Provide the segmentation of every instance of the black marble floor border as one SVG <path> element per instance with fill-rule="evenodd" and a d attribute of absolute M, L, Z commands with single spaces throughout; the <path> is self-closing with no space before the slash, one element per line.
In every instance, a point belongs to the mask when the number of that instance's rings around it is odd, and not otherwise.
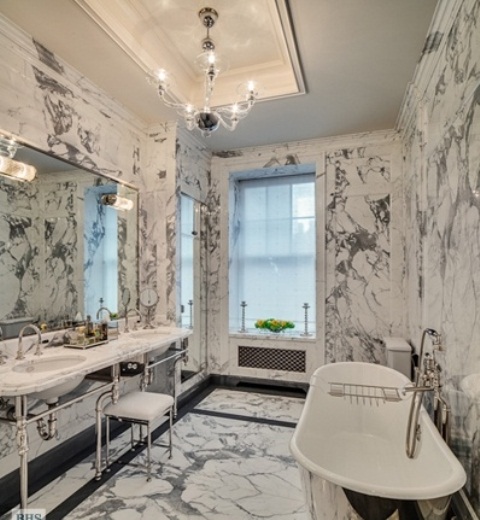
<path fill-rule="evenodd" d="M 254 423 L 270 425 L 288 428 L 296 428 L 296 423 L 292 422 L 266 418 L 262 417 L 257 417 L 248 415 L 234 414 L 209 410 L 205 410 L 200 408 L 194 408 L 190 413 L 197 415 L 209 416 L 228 419 Z"/>

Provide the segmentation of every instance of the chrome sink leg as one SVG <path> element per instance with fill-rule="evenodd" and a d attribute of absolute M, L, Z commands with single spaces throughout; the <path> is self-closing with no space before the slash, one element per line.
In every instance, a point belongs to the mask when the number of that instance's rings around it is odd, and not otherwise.
<path fill-rule="evenodd" d="M 96 446 L 95 469 L 95 480 L 100 480 L 102 473 L 102 426 L 103 402 L 108 396 L 115 404 L 118 400 L 119 394 L 119 376 L 120 370 L 118 364 L 113 367 L 113 381 L 111 390 L 101 394 L 96 401 L 95 413 L 96 411 Z"/>
<path fill-rule="evenodd" d="M 101 394 L 98 398 L 96 402 L 95 413 L 96 411 L 96 446 L 95 469 L 95 479 L 100 480 L 102 473 L 102 422 L 103 406 L 103 402 L 107 397 L 111 399 L 112 397 L 112 390 Z"/>
<path fill-rule="evenodd" d="M 17 396 L 15 399 L 15 410 L 17 430 L 16 435 L 17 448 L 20 458 L 20 504 L 22 509 L 26 509 L 28 505 L 28 453 L 29 449 L 26 417 L 27 411 L 26 400 L 26 396 Z"/>

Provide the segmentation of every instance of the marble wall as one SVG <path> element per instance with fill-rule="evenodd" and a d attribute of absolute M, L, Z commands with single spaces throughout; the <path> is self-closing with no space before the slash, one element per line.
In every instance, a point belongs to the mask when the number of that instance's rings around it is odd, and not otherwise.
<path fill-rule="evenodd" d="M 307 382 L 312 370 L 327 361 L 360 360 L 381 363 L 386 361 L 380 338 L 386 336 L 401 335 L 403 331 L 403 288 L 402 283 L 404 256 L 400 140 L 394 132 L 379 132 L 338 138 L 245 149 L 214 155 L 212 163 L 212 179 L 210 196 L 209 277 L 209 368 L 213 373 Z M 229 239 L 230 216 L 235 214 L 230 178 L 238 172 L 279 170 L 288 165 L 311 165 L 316 176 L 317 317 L 316 339 L 306 347 L 300 344 L 296 347 L 306 349 L 308 370 L 302 375 L 286 371 L 248 370 L 238 368 L 236 352 L 224 345 L 239 343 L 238 334 L 230 341 L 229 319 L 229 289 L 228 285 L 230 260 Z M 274 339 L 261 337 L 261 346 L 281 345 Z M 249 337 L 255 343 L 259 338 L 246 335 L 242 344 L 248 344 Z"/>
<path fill-rule="evenodd" d="M 465 466 L 468 476 L 467 489 L 476 511 L 480 514 L 480 459 L 479 455 L 480 401 L 480 164 L 480 0 L 467 0 L 463 2 L 443 3 L 432 26 L 432 31 L 427 41 L 435 44 L 426 46 L 400 120 L 404 142 L 406 218 L 407 334 L 418 349 L 422 328 L 432 327 L 442 333 L 444 351 L 436 355 L 442 367 L 445 395 L 452 410 L 452 448 Z"/>
<path fill-rule="evenodd" d="M 19 317 L 30 316 L 33 310 L 32 306 L 36 300 L 38 282 L 40 274 L 41 262 L 38 249 L 40 234 L 37 223 L 38 211 L 38 202 L 34 185 L 26 183 L 19 184 L 17 182 L 6 179 L 0 183 L 0 238 L 2 236 L 0 254 L 0 283 L 5 295 L 0 301 L 0 320 Z"/>
<path fill-rule="evenodd" d="M 326 318 L 326 361 L 361 361 L 385 364 L 386 360 L 381 338 L 402 334 L 403 326 L 403 298 L 402 281 L 404 246 L 402 228 L 403 218 L 401 168 L 398 140 L 392 135 L 392 142 L 386 145 L 355 146 L 329 151 L 326 155 L 327 191 L 326 253 L 327 273 Z"/>
<path fill-rule="evenodd" d="M 168 309 L 174 308 L 174 300 L 169 289 L 174 281 L 168 274 L 169 258 L 166 247 L 169 229 L 166 215 L 174 213 L 167 202 L 174 199 L 175 189 L 169 182 L 175 178 L 176 125 L 166 124 L 148 130 L 119 104 L 108 97 L 88 80 L 0 15 L 0 55 L 2 63 L 2 80 L 0 84 L 0 129 L 43 151 L 89 170 L 127 181 L 139 188 L 141 197 L 140 220 L 140 282 L 142 286 L 151 285 L 159 291 L 160 299 L 157 315 L 160 320 L 166 321 L 169 314 Z M 31 458 L 50 449 L 91 425 L 95 399 L 88 399 L 70 408 L 59 416 L 60 438 L 46 442 L 40 441 L 33 428 L 30 433 L 32 439 Z M 0 426 L 0 455 L 1 461 L 0 478 L 18 465 L 13 428 Z M 52 221 L 49 247 L 53 247 L 57 235 L 70 232 L 68 226 L 56 226 Z M 155 387 L 168 389 L 171 385 L 167 374 L 160 374 Z M 56 266 L 52 262 L 48 267 L 54 277 Z M 31 283 L 35 284 L 35 277 L 31 276 Z M 24 229 L 28 233 L 28 224 Z"/>

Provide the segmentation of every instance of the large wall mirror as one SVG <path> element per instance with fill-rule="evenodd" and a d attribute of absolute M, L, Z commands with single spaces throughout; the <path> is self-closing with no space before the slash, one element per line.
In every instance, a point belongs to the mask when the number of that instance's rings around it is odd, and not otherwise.
<path fill-rule="evenodd" d="M 180 315 L 178 321 L 179 326 L 192 329 L 192 335 L 189 341 L 189 355 L 187 363 L 182 366 L 182 383 L 206 368 L 206 275 L 207 270 L 206 263 L 207 258 L 206 245 L 206 206 L 185 193 L 180 194 L 180 224 L 179 228 L 180 244 L 179 250 L 180 286 L 179 294 L 180 308 Z"/>
<path fill-rule="evenodd" d="M 129 294 L 132 305 L 138 301 L 138 191 L 131 185 L 90 172 L 23 145 L 17 152 L 14 159 L 35 166 L 37 170 L 36 178 L 31 182 L 21 181 L 0 175 L 0 325 L 22 320 L 48 324 L 49 328 L 61 328 L 70 322 L 83 319 L 90 314 L 94 320 L 102 297 L 103 303 L 113 314 L 122 309 L 122 295 Z M 130 210 L 120 211 L 111 205 L 112 197 L 132 201 Z"/>

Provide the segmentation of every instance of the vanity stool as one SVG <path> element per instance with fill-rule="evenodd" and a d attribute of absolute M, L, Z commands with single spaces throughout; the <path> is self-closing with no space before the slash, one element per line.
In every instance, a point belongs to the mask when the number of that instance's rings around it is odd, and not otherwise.
<path fill-rule="evenodd" d="M 165 394 L 140 391 L 132 391 L 120 397 L 116 404 L 110 403 L 104 408 L 103 412 L 106 418 L 106 469 L 110 464 L 109 458 L 110 440 L 110 418 L 123 422 L 131 423 L 131 439 L 132 451 L 134 447 L 134 434 L 133 430 L 134 424 L 140 425 L 140 437 L 139 442 L 141 442 L 142 433 L 142 426 L 145 425 L 147 429 L 147 480 L 151 481 L 151 425 L 154 420 L 159 418 L 168 414 L 169 418 L 169 445 L 158 444 L 156 445 L 169 448 L 169 458 L 172 458 L 172 436 L 174 400 L 172 396 Z"/>

